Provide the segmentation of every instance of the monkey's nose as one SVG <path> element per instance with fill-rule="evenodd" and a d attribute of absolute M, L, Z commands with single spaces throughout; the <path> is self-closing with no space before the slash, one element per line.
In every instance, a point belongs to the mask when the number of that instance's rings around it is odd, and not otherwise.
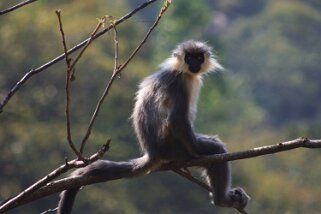
<path fill-rule="evenodd" d="M 200 66 L 195 65 L 193 66 L 189 66 L 189 70 L 193 73 L 195 73 L 199 72 L 200 68 Z"/>

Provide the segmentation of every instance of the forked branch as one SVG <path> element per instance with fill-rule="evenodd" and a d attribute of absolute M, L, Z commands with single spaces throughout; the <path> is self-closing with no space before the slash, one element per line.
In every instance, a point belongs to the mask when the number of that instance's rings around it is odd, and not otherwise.
<path fill-rule="evenodd" d="M 5 96 L 1 102 L 0 105 L 0 114 L 3 110 L 3 109 L 19 89 L 33 76 L 41 72 L 46 70 L 49 67 L 64 59 L 66 54 L 62 54 L 37 68 L 33 69 L 32 69 L 23 76 L 10 90 Z M 92 40 L 94 40 L 105 34 L 107 32 L 112 29 L 114 25 L 116 26 L 122 23 L 130 18 L 135 14 L 149 5 L 157 1 L 158 0 L 150 0 L 143 3 L 139 6 L 133 10 L 122 17 L 116 20 L 112 26 L 112 24 L 106 27 L 102 30 L 97 33 Z M 87 39 L 81 42 L 72 48 L 68 50 L 68 54 L 74 53 L 76 51 L 82 47 L 86 45 L 89 40 L 89 38 L 87 38 Z"/>
<path fill-rule="evenodd" d="M 84 159 L 80 153 L 75 146 L 72 140 L 71 132 L 70 109 L 70 88 L 71 76 L 73 67 L 71 65 L 71 59 L 70 59 L 68 54 L 64 31 L 63 28 L 61 17 L 61 12 L 60 10 L 56 10 L 57 18 L 58 16 L 59 27 L 62 39 L 63 48 L 64 50 L 66 63 L 67 67 L 65 85 L 65 94 L 66 99 L 65 110 L 66 123 L 67 141 L 70 147 L 77 156 L 78 158 L 79 159 L 84 161 Z"/>

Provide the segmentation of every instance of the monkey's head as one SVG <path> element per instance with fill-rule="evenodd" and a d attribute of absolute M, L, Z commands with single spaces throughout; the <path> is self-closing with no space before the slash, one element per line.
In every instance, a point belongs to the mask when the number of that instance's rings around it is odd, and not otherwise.
<path fill-rule="evenodd" d="M 178 71 L 187 73 L 193 75 L 197 75 L 211 70 L 222 69 L 222 67 L 215 59 L 212 53 L 212 48 L 205 43 L 198 41 L 191 40 L 180 43 L 173 52 L 173 54 L 169 61 L 171 63 L 172 69 Z"/>

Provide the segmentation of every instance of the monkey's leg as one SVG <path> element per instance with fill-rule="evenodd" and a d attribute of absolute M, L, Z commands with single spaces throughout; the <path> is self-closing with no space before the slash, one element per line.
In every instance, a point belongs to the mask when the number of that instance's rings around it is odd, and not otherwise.
<path fill-rule="evenodd" d="M 228 162 L 218 163 L 206 167 L 204 172 L 206 176 L 206 180 L 213 189 L 214 189 L 213 194 L 215 204 L 220 202 L 220 200 L 224 200 L 231 185 L 231 180 L 230 165 Z M 197 135 L 198 146 L 198 150 L 199 154 L 204 155 L 221 154 L 227 152 L 227 150 L 222 142 L 217 138 L 213 136 Z"/>
<path fill-rule="evenodd" d="M 231 179 L 232 181 L 230 166 L 229 162 L 224 162 L 220 163 L 214 164 L 213 165 L 203 167 L 205 168 L 204 172 L 208 183 L 213 190 L 213 192 L 209 194 L 212 198 L 212 203 L 218 206 L 229 207 L 233 207 L 237 209 L 243 209 L 247 204 L 249 197 L 242 188 L 237 188 L 231 189 Z M 227 152 L 225 145 L 215 136 L 197 135 L 198 147 L 198 152 L 202 155 L 222 154 Z"/>

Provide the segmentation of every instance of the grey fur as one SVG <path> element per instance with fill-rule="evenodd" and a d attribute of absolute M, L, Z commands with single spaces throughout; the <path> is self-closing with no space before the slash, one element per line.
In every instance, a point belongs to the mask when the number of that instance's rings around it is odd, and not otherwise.
<path fill-rule="evenodd" d="M 145 173 L 159 167 L 161 164 L 174 161 L 184 161 L 204 155 L 208 155 L 225 153 L 228 151 L 218 137 L 199 134 L 194 133 L 193 122 L 195 118 L 198 96 L 200 88 L 202 84 L 202 74 L 210 69 L 221 68 L 212 55 L 211 48 L 202 42 L 194 41 L 187 41 L 177 46 L 171 58 L 161 65 L 159 71 L 145 78 L 142 82 L 136 96 L 136 101 L 132 116 L 133 124 L 136 134 L 143 156 L 126 162 L 98 161 L 82 169 L 76 171 L 76 174 L 93 175 L 103 176 L 112 179 L 121 176 L 125 177 L 132 176 L 131 172 Z M 211 195 L 213 203 L 219 206 L 229 207 L 233 207 L 237 209 L 243 209 L 247 204 L 249 198 L 243 189 L 239 188 L 231 189 L 231 179 L 230 166 L 228 162 L 215 164 L 208 166 L 204 166 L 204 173 L 206 180 L 212 189 Z M 189 71 L 183 59 L 186 52 L 199 53 L 204 54 L 205 59 L 200 68 L 199 72 L 193 73 Z M 67 214 L 71 212 L 73 200 L 79 188 L 73 188 L 62 193 L 59 205 L 58 213 L 63 214 Z"/>

